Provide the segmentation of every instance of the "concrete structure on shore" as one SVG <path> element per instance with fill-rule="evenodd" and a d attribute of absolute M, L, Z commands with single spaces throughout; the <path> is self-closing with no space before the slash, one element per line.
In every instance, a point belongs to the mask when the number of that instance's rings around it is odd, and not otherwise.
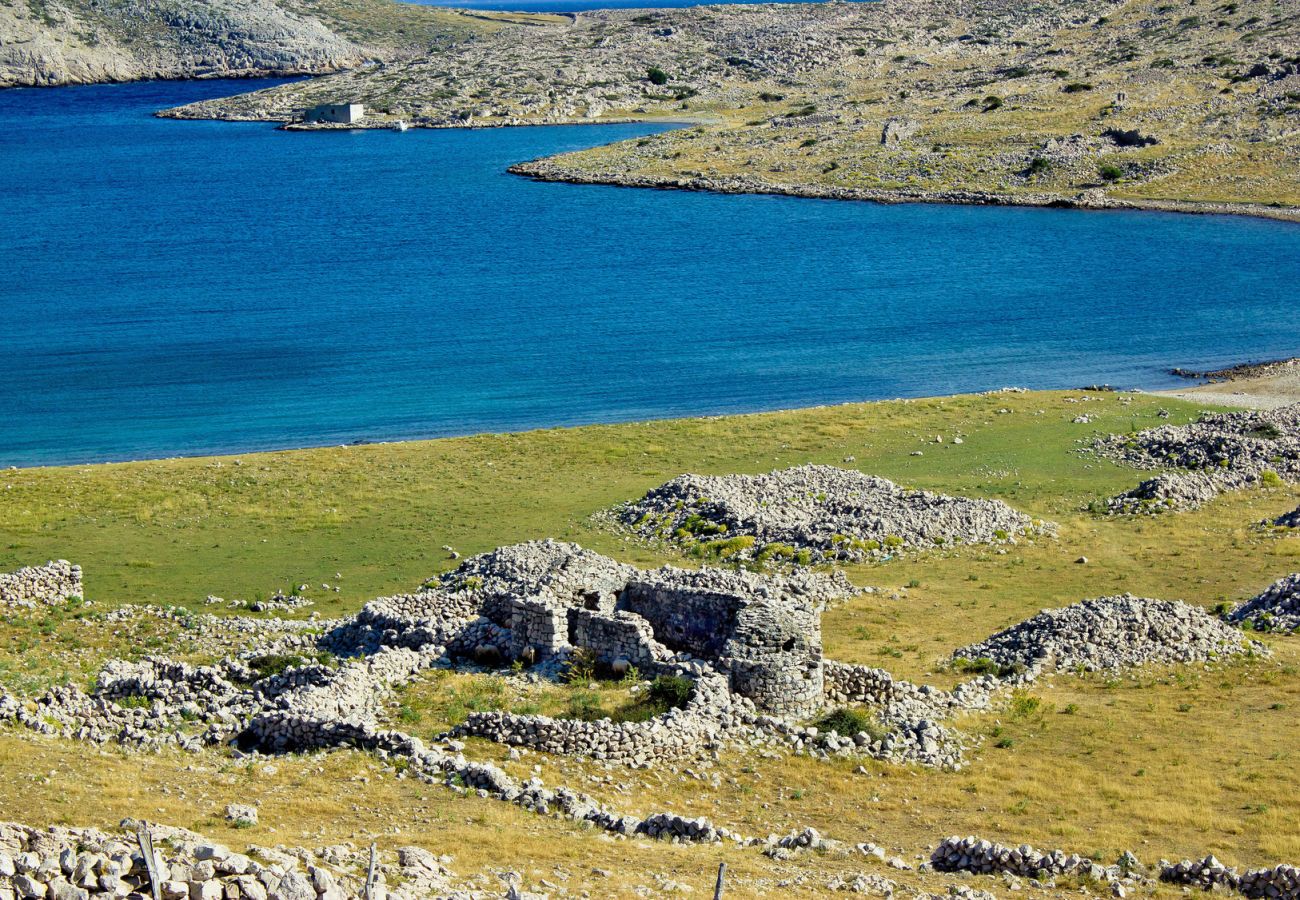
<path fill-rule="evenodd" d="M 308 109 L 304 114 L 304 122 L 311 123 L 355 124 L 365 117 L 365 105 L 358 103 L 347 104 L 323 104 Z"/>

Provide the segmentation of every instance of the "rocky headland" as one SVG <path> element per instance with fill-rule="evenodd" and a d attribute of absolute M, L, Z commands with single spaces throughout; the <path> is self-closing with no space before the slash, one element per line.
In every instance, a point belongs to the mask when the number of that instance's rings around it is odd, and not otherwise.
<path fill-rule="evenodd" d="M 971 4 L 949 0 L 886 0 L 875 2 L 581 12 L 559 27 L 490 35 L 419 58 L 167 111 L 170 116 L 294 122 L 308 106 L 326 102 L 363 102 L 371 112 L 363 127 L 387 127 L 398 118 L 418 127 L 485 127 L 646 119 L 697 123 L 671 132 L 516 166 L 514 172 L 539 179 L 634 186 L 903 202 L 920 201 L 1179 210 L 1300 218 L 1295 179 L 1300 87 L 1296 18 L 1277 0 L 1248 0 L 1219 15 L 1202 14 L 1149 0 L 1041 4 L 1028 11 L 1014 3 Z"/>
<path fill-rule="evenodd" d="M 282 75 L 319 75 L 354 68 L 367 63 L 430 53 L 434 48 L 520 21 L 543 21 L 549 18 L 461 12 L 400 4 L 386 0 L 204 0 L 111 0 L 34 0 L 0 6 L 0 87 L 56 85 L 160 79 L 222 78 Z"/>

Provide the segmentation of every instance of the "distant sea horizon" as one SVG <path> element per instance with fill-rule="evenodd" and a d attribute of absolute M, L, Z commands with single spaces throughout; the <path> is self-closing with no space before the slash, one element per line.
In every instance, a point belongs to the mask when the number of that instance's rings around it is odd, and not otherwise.
<path fill-rule="evenodd" d="M 1300 355 L 1300 226 L 1244 217 L 831 201 L 540 183 L 509 175 L 510 163 L 662 131 L 658 124 L 489 129 L 292 133 L 266 124 L 156 120 L 156 109 L 275 84 L 242 80 L 144 83 L 0 92 L 0 252 L 7 274 L 0 282 L 0 466 L 53 465 L 403 440 L 965 393 L 1002 387 L 1073 388 L 1100 382 L 1151 389 L 1187 384 L 1167 371 Z"/>

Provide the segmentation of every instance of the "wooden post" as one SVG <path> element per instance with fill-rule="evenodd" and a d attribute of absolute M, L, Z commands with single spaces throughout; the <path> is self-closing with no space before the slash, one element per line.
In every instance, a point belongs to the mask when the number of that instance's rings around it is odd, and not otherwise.
<path fill-rule="evenodd" d="M 147 822 L 140 821 L 137 826 L 137 837 L 140 848 L 145 861 L 146 869 L 150 883 L 153 900 L 162 900 L 161 893 L 161 878 L 157 866 L 152 838 Z"/>
<path fill-rule="evenodd" d="M 721 862 L 719 866 L 714 894 L 714 900 L 722 900 L 723 896 L 725 876 L 726 866 L 726 862 Z"/>
<path fill-rule="evenodd" d="M 369 866 L 364 891 L 365 900 L 374 900 L 374 887 L 376 882 L 377 872 L 377 847 L 373 841 L 370 848 L 370 855 Z"/>

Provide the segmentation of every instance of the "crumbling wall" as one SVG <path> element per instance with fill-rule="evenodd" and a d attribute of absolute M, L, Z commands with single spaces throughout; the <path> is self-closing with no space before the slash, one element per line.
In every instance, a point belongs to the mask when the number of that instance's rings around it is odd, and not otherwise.
<path fill-rule="evenodd" d="M 648 621 L 634 614 L 620 611 L 608 615 L 584 609 L 575 609 L 568 612 L 570 641 L 574 646 L 591 650 L 599 663 L 610 665 L 620 659 L 648 674 L 654 666 L 671 655 L 670 651 L 655 639 L 653 629 Z"/>
<path fill-rule="evenodd" d="M 81 568 L 65 560 L 49 561 L 44 566 L 26 567 L 11 573 L 0 573 L 0 606 L 32 608 L 41 605 L 61 605 L 71 597 L 84 597 Z"/>

